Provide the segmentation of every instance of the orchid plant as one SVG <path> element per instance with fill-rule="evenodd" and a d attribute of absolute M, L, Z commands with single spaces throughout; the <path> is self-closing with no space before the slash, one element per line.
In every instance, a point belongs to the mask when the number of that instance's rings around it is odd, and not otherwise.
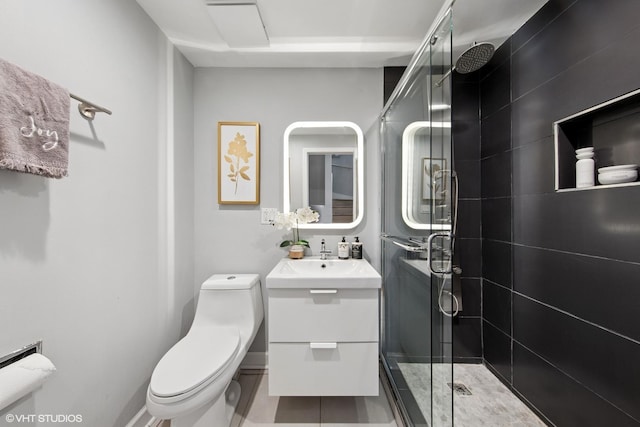
<path fill-rule="evenodd" d="M 294 246 L 297 245 L 309 247 L 309 242 L 306 240 L 300 239 L 298 226 L 301 224 L 305 224 L 319 221 L 319 214 L 308 206 L 303 208 L 299 208 L 293 212 L 284 213 L 278 212 L 273 223 L 274 226 L 278 229 L 285 229 L 293 231 L 293 240 L 285 240 L 280 243 L 280 247 Z"/>

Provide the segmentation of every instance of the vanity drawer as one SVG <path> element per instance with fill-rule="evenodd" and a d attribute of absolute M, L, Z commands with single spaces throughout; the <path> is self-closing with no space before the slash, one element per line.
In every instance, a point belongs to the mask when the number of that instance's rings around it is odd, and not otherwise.
<path fill-rule="evenodd" d="M 369 342 L 378 341 L 378 289 L 270 289 L 268 300 L 268 330 L 270 342 L 301 342 L 320 341 Z"/>
<path fill-rule="evenodd" d="M 379 395 L 378 362 L 378 343 L 269 343 L 269 394 L 273 396 L 375 396 Z"/>

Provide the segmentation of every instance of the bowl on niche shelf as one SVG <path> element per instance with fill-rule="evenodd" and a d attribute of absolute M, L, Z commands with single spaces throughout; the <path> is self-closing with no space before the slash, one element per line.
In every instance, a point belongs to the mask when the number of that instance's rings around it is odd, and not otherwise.
<path fill-rule="evenodd" d="M 598 182 L 603 185 L 615 184 L 632 182 L 636 181 L 638 177 L 637 164 L 630 164 L 626 165 L 620 165 L 598 168 Z"/>
<path fill-rule="evenodd" d="M 626 165 L 619 165 L 604 167 L 598 168 L 598 173 L 606 173 L 615 171 L 628 170 L 637 170 L 638 166 L 637 164 L 628 164 Z"/>

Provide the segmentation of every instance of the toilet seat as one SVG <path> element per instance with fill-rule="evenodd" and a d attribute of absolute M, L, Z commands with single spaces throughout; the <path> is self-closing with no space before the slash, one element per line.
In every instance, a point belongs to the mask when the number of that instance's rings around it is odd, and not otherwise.
<path fill-rule="evenodd" d="M 237 327 L 210 327 L 192 330 L 169 350 L 158 363 L 152 375 L 149 388 L 151 398 L 158 403 L 173 403 L 186 399 L 199 391 L 224 372 L 234 360 L 240 348 L 240 335 Z"/>

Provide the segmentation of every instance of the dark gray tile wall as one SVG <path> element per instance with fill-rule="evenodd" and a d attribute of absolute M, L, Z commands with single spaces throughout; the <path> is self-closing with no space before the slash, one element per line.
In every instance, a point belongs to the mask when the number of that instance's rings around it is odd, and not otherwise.
<path fill-rule="evenodd" d="M 554 163 L 553 122 L 640 87 L 640 55 L 637 48 L 640 37 L 640 3 L 636 0 L 551 0 L 502 46 L 489 64 L 480 71 L 481 145 L 482 326 L 484 359 L 490 369 L 550 423 L 560 426 L 640 425 L 640 329 L 636 307 L 640 297 L 640 186 L 559 193 L 554 192 Z"/>
<path fill-rule="evenodd" d="M 458 228 L 456 232 L 456 241 L 455 260 L 463 270 L 460 277 L 462 297 L 462 310 L 453 320 L 453 345 L 454 361 L 458 363 L 479 363 L 482 359 L 482 331 L 481 308 L 482 291 L 481 228 L 481 197 L 480 136 L 479 81 L 477 73 L 463 75 L 452 73 L 452 96 L 453 100 L 452 121 L 452 130 L 454 145 L 454 167 L 459 179 Z"/>
<path fill-rule="evenodd" d="M 512 223 L 512 152 L 510 119 L 511 115 L 510 40 L 507 40 L 495 53 L 491 62 L 481 70 L 480 99 L 481 109 L 481 184 L 482 205 L 481 209 L 482 247 L 482 267 L 483 341 L 485 362 L 502 381 L 508 384 L 512 383 L 511 359 L 512 297 Z"/>

